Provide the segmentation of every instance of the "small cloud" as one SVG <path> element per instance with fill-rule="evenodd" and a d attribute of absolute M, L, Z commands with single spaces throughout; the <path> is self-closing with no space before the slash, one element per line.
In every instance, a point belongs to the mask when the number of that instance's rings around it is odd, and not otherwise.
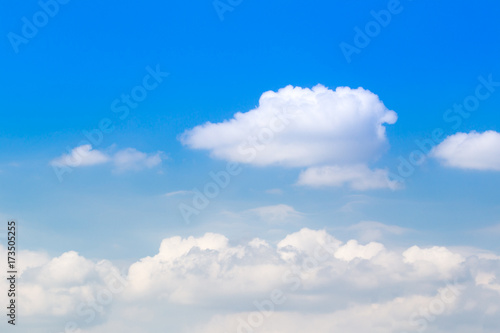
<path fill-rule="evenodd" d="M 366 204 L 370 202 L 370 197 L 365 195 L 355 194 L 356 195 L 351 195 L 347 196 L 347 197 L 349 201 L 344 204 L 343 206 L 338 209 L 338 212 L 348 213 L 352 213 L 357 211 L 357 207 L 361 205 Z"/>
<path fill-rule="evenodd" d="M 283 222 L 294 218 L 301 217 L 303 214 L 297 211 L 292 207 L 288 205 L 282 204 L 278 204 L 280 205 L 266 206 L 260 207 L 244 211 L 243 213 L 246 214 L 255 215 L 264 220 L 271 222 Z"/>
<path fill-rule="evenodd" d="M 379 222 L 371 221 L 363 221 L 347 228 L 348 230 L 356 232 L 358 236 L 361 241 L 373 241 L 382 239 L 385 235 L 389 234 L 394 235 L 400 235 L 412 231 L 409 229 L 393 225 L 387 225 Z"/>
<path fill-rule="evenodd" d="M 314 187 L 340 187 L 346 185 L 355 190 L 360 190 L 389 189 L 396 190 L 402 186 L 399 182 L 389 179 L 388 171 L 380 169 L 372 170 L 365 165 L 354 165 L 352 166 L 334 166 L 312 167 L 307 169 L 300 174 L 297 184 L 300 185 Z"/>
<path fill-rule="evenodd" d="M 149 154 L 141 152 L 133 148 L 127 148 L 119 151 L 114 154 L 106 153 L 96 149 L 92 149 L 92 145 L 85 145 L 79 146 L 71 150 L 70 154 L 65 154 L 51 161 L 50 165 L 57 167 L 70 167 L 74 168 L 78 167 L 100 165 L 100 164 L 113 163 L 116 172 L 133 171 L 137 171 L 145 169 L 150 169 L 157 166 L 162 163 L 163 153 L 161 152 L 157 152 L 153 154 Z"/>
<path fill-rule="evenodd" d="M 268 194 L 279 195 L 283 194 L 283 190 L 275 188 L 276 189 L 269 189 L 265 191 Z"/>
<path fill-rule="evenodd" d="M 98 150 L 93 150 L 91 145 L 85 145 L 79 146 L 71 150 L 70 154 L 64 154 L 60 157 L 52 160 L 50 164 L 54 166 L 63 166 L 72 167 L 91 166 L 106 163 L 111 159 L 105 154 Z"/>
<path fill-rule="evenodd" d="M 498 225 L 489 226 L 489 227 L 482 228 L 476 231 L 478 233 L 488 235 L 500 235 L 500 224 L 496 224 Z"/>
<path fill-rule="evenodd" d="M 185 195 L 195 193 L 192 191 L 185 190 L 182 190 L 178 191 L 170 192 L 163 195 L 166 197 L 168 197 L 180 195 Z"/>
<path fill-rule="evenodd" d="M 449 136 L 431 151 L 430 156 L 439 160 L 442 165 L 455 168 L 475 170 L 485 170 L 500 171 L 500 133 L 493 131 L 488 131 L 481 133 L 473 131 L 469 133 L 459 133 Z"/>
<path fill-rule="evenodd" d="M 139 171 L 145 169 L 150 169 L 159 165 L 162 161 L 162 152 L 158 152 L 154 154 L 147 154 L 139 151 L 133 148 L 127 148 L 117 152 L 113 157 L 113 162 L 115 166 L 115 170 L 119 172 L 130 171 Z"/>

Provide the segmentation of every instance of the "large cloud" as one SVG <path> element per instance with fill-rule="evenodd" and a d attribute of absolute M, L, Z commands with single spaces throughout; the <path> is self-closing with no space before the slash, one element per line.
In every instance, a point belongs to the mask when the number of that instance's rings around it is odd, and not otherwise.
<path fill-rule="evenodd" d="M 216 158 L 261 166 L 274 165 L 301 167 L 327 163 L 332 164 L 341 164 L 364 163 L 378 157 L 384 151 L 387 143 L 384 124 L 394 124 L 397 119 L 396 113 L 386 108 L 377 95 L 361 88 L 355 89 L 340 87 L 335 90 L 330 90 L 320 84 L 311 89 L 288 86 L 276 92 L 268 91 L 261 96 L 258 107 L 246 113 L 236 113 L 233 119 L 219 123 L 206 123 L 185 132 L 181 137 L 181 142 L 191 148 L 209 150 L 212 156 Z"/>
<path fill-rule="evenodd" d="M 441 161 L 441 163 L 447 166 L 464 169 L 485 170 L 489 170 L 500 171 L 500 133 L 493 131 L 488 131 L 481 133 L 473 131 L 469 133 L 458 133 L 450 136 L 432 150 L 431 155 Z"/>
<path fill-rule="evenodd" d="M 275 244 L 258 239 L 235 243 L 220 234 L 208 233 L 200 237 L 173 237 L 163 240 L 157 254 L 131 264 L 124 278 L 109 261 L 93 261 L 71 251 L 50 259 L 46 254 L 21 252 L 20 261 L 26 263 L 20 272 L 19 289 L 21 293 L 19 304 L 23 319 L 19 332 L 31 332 L 24 326 L 32 322 L 32 327 L 61 332 L 67 322 L 72 321 L 85 333 L 98 333 L 118 330 L 125 333 L 148 331 L 197 332 L 201 333 L 226 332 L 297 333 L 306 331 L 327 332 L 419 332 L 425 327 L 430 332 L 497 332 L 500 328 L 497 319 L 500 314 L 500 256 L 470 249 L 462 252 L 439 246 L 396 248 L 378 242 L 364 243 L 354 239 L 344 243 L 323 230 L 303 229 L 287 236 Z M 7 290 L 6 279 L 1 279 L 0 288 Z M 0 255 L 5 257 L 6 249 L 0 246 Z"/>

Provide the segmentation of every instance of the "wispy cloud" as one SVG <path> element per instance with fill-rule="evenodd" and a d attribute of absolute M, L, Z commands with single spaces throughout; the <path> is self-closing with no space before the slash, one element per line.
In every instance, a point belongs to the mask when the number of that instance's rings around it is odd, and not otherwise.
<path fill-rule="evenodd" d="M 169 197 L 173 196 L 182 195 L 192 194 L 193 192 L 194 191 L 185 190 L 181 190 L 179 191 L 175 191 L 164 194 L 164 196 Z"/>
<path fill-rule="evenodd" d="M 345 185 L 354 190 L 362 190 L 360 191 L 389 188 L 394 190 L 401 187 L 401 183 L 389 179 L 388 171 L 380 169 L 372 170 L 364 165 L 355 165 L 353 166 L 335 166 L 313 167 L 307 169 L 300 174 L 297 184 L 312 187 L 340 187 Z"/>
<path fill-rule="evenodd" d="M 283 194 L 283 190 L 276 188 L 272 189 L 269 189 L 265 191 L 268 194 L 279 195 Z"/>
<path fill-rule="evenodd" d="M 163 152 L 158 152 L 151 154 L 147 154 L 139 151 L 133 148 L 127 148 L 117 152 L 113 156 L 113 161 L 116 171 L 120 172 L 129 171 L 139 171 L 145 169 L 150 169 L 155 167 L 161 164 L 162 160 Z"/>
<path fill-rule="evenodd" d="M 93 149 L 91 145 L 83 145 L 72 149 L 70 153 L 66 154 L 54 159 L 50 163 L 51 165 L 57 167 L 72 167 L 70 168 L 85 167 L 99 165 L 109 163 L 113 164 L 115 172 L 138 171 L 145 169 L 150 169 L 160 165 L 164 156 L 163 152 L 158 152 L 151 154 L 144 153 L 132 148 L 126 148 L 115 153 L 111 153 Z"/>
<path fill-rule="evenodd" d="M 279 205 L 274 205 L 259 207 L 247 210 L 242 213 L 248 215 L 252 215 L 257 216 L 261 219 L 270 222 L 283 222 L 303 216 L 303 213 L 298 212 L 291 206 L 283 204 L 277 204 Z"/>

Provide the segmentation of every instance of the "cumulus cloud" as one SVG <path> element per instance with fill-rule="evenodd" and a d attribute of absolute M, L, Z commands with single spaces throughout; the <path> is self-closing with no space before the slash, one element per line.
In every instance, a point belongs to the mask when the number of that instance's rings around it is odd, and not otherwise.
<path fill-rule="evenodd" d="M 110 157 L 98 150 L 93 150 L 91 145 L 87 144 L 72 149 L 70 154 L 65 154 L 51 161 L 51 165 L 56 166 L 63 166 L 74 167 L 89 166 L 101 164 L 106 163 L 110 161 Z"/>
<path fill-rule="evenodd" d="M 297 184 L 306 186 L 317 187 L 333 186 L 338 187 L 346 185 L 355 190 L 368 190 L 388 188 L 394 190 L 400 188 L 401 184 L 394 180 L 389 179 L 388 171 L 380 169 L 372 170 L 364 165 L 355 165 L 353 166 L 334 166 L 312 167 L 307 169 L 300 174 Z"/>
<path fill-rule="evenodd" d="M 469 133 L 458 133 L 448 137 L 431 151 L 430 155 L 438 160 L 445 166 L 464 169 L 481 170 L 487 170 L 500 171 L 500 133 L 493 131 L 488 131 L 481 133 L 473 131 Z"/>
<path fill-rule="evenodd" d="M 83 145 L 72 149 L 71 154 L 65 154 L 51 161 L 50 164 L 55 167 L 80 167 L 97 165 L 111 162 L 115 166 L 115 171 L 120 172 L 132 170 L 133 171 L 137 171 L 145 169 L 150 169 L 159 165 L 162 161 L 163 153 L 159 152 L 152 154 L 143 153 L 133 148 L 127 148 L 120 150 L 113 154 L 95 149 L 93 149 L 91 145 Z"/>
<path fill-rule="evenodd" d="M 256 108 L 244 113 L 237 112 L 232 119 L 217 123 L 209 122 L 186 131 L 180 137 L 181 142 L 190 148 L 208 150 L 213 158 L 260 166 L 278 165 L 288 167 L 310 167 L 300 175 L 299 184 L 316 187 L 323 186 L 339 186 L 346 185 L 356 190 L 385 189 L 399 189 L 399 184 L 390 180 L 386 170 L 371 170 L 367 165 L 381 156 L 388 146 L 385 124 L 394 124 L 397 120 L 397 114 L 386 107 L 376 94 L 362 88 L 353 89 L 346 87 L 338 87 L 334 91 L 318 84 L 313 89 L 288 86 L 275 92 L 271 91 L 263 93 Z"/>
<path fill-rule="evenodd" d="M 155 255 L 143 258 L 131 264 L 125 277 L 108 261 L 93 261 L 71 251 L 54 258 L 31 253 L 19 280 L 20 300 L 19 304 L 24 323 L 32 321 L 45 330 L 61 331 L 71 318 L 84 333 L 155 331 L 159 329 L 175 332 L 259 332 L 264 333 L 279 332 L 296 333 L 308 331 L 323 332 L 416 332 L 426 329 L 430 332 L 498 332 L 500 309 L 498 305 L 500 273 L 499 256 L 478 256 L 472 252 L 465 254 L 440 246 L 396 248 L 377 242 L 366 243 L 353 239 L 343 243 L 325 230 L 304 229 L 288 235 L 275 244 L 259 238 L 234 243 L 222 234 L 210 233 L 197 237 L 172 237 L 164 239 Z M 5 291 L 7 280 L 1 279 L 0 288 Z M 6 257 L 6 249 L 0 246 L 0 256 Z"/>
<path fill-rule="evenodd" d="M 373 242 L 366 245 L 361 245 L 355 240 L 351 240 L 338 249 L 334 254 L 335 258 L 349 262 L 357 258 L 369 260 L 376 256 L 378 254 L 385 249 L 383 245 L 379 243 Z"/>
<path fill-rule="evenodd" d="M 55 322 L 61 321 L 80 312 L 87 312 L 91 308 L 90 304 L 103 296 L 103 291 L 110 292 L 110 290 L 116 291 L 117 281 L 122 281 L 124 286 L 126 281 L 120 274 L 117 268 L 108 261 L 93 262 L 73 251 L 66 252 L 57 257 L 49 258 L 47 254 L 30 251 L 21 251 L 18 255 L 20 266 L 18 270 L 18 290 L 19 305 L 24 316 L 35 318 L 39 316 L 46 316 Z M 7 289 L 3 278 L 0 286 L 3 290 Z M 6 254 L 6 249 L 0 246 L 0 254 Z M 95 316 L 104 314 L 94 312 Z"/>
<path fill-rule="evenodd" d="M 268 165 L 277 165 L 301 167 L 325 163 L 340 164 L 363 162 L 378 157 L 387 146 L 387 142 L 384 124 L 394 124 L 397 119 L 396 113 L 386 108 L 377 96 L 369 91 L 361 88 L 355 89 L 340 87 L 333 91 L 319 84 L 311 89 L 288 86 L 276 92 L 268 91 L 261 96 L 258 107 L 246 113 L 236 113 L 232 119 L 219 123 L 206 123 L 185 132 L 181 137 L 181 142 L 191 148 L 209 150 L 213 157 L 231 161 L 263 166 Z"/>

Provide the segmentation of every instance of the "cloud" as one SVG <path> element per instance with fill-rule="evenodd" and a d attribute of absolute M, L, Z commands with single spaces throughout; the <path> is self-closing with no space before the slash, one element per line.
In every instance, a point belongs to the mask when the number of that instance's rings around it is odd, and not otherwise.
<path fill-rule="evenodd" d="M 168 197 L 173 196 L 181 195 L 185 195 L 194 193 L 193 191 L 187 190 L 181 190 L 179 191 L 175 191 L 164 194 L 164 196 Z"/>
<path fill-rule="evenodd" d="M 265 191 L 268 194 L 279 195 L 283 194 L 283 190 L 276 188 L 272 188 L 274 189 L 269 189 Z"/>
<path fill-rule="evenodd" d="M 371 221 L 363 221 L 347 228 L 347 230 L 354 231 L 360 239 L 362 241 L 370 241 L 379 240 L 383 238 L 387 235 L 401 235 L 412 230 L 393 225 L 387 225 L 379 222 Z"/>
<path fill-rule="evenodd" d="M 471 332 L 471 327 L 464 327 L 450 319 L 451 315 L 459 303 L 459 298 L 446 289 L 438 291 L 434 295 L 397 297 L 389 301 L 379 302 L 374 302 L 370 304 L 354 304 L 343 309 L 332 312 L 314 313 L 307 313 L 295 311 L 277 311 L 271 314 L 255 312 L 243 312 L 228 315 L 214 316 L 210 322 L 197 328 L 194 333 L 241 332 L 266 333 L 284 332 L 289 333 L 317 332 L 324 333 L 335 332 L 350 333 L 371 332 L 376 333 L 399 332 L 421 332 L 426 331 L 434 333 L 453 332 L 466 333 Z M 443 312 L 439 314 L 446 319 L 445 323 L 441 320 L 439 324 L 433 323 L 438 319 L 433 308 L 436 303 L 439 307 L 443 304 Z M 482 332 L 494 333 L 493 329 L 484 331 L 481 325 L 471 318 L 476 324 L 472 326 Z M 414 310 L 422 309 L 429 320 Z M 490 319 L 499 311 L 489 315 Z M 432 329 L 434 325 L 441 329 Z"/>
<path fill-rule="evenodd" d="M 498 224 L 483 228 L 479 229 L 474 232 L 479 233 L 483 235 L 500 235 L 500 223 Z"/>
<path fill-rule="evenodd" d="M 401 184 L 399 182 L 389 179 L 388 171 L 380 169 L 370 170 L 366 165 L 354 165 L 352 166 L 334 166 L 312 167 L 307 169 L 300 174 L 297 184 L 300 185 L 314 187 L 340 187 L 346 185 L 355 190 L 367 190 L 382 189 L 386 188 L 394 190 L 400 188 Z"/>
<path fill-rule="evenodd" d="M 83 145 L 72 149 L 71 154 L 64 154 L 50 162 L 51 165 L 57 167 L 77 167 L 90 166 L 108 163 L 112 163 L 115 168 L 114 170 L 118 172 L 131 171 L 139 171 L 145 169 L 150 169 L 161 164 L 163 156 L 163 152 L 157 152 L 153 154 L 147 154 L 139 151 L 133 148 L 127 148 L 120 150 L 113 154 L 108 153 L 93 149 L 91 145 Z"/>
<path fill-rule="evenodd" d="M 275 165 L 298 167 L 311 166 L 321 164 L 344 164 L 363 163 L 376 158 L 387 148 L 387 142 L 384 124 L 394 124 L 397 119 L 396 113 L 386 108 L 377 96 L 369 91 L 361 88 L 355 89 L 340 87 L 333 91 L 320 84 L 311 89 L 288 86 L 276 92 L 269 91 L 262 94 L 258 107 L 245 113 L 236 113 L 232 119 L 219 123 L 207 123 L 184 132 L 180 139 L 183 144 L 193 149 L 209 150 L 212 157 L 260 166 Z"/>
<path fill-rule="evenodd" d="M 19 253 L 26 265 L 19 275 L 19 313 L 23 313 L 23 325 L 30 324 L 45 331 L 63 331 L 67 321 L 75 321 L 83 333 L 102 333 L 118 329 L 125 333 L 164 330 L 175 332 L 195 332 L 204 333 L 250 331 L 242 327 L 249 324 L 252 332 L 270 333 L 277 332 L 297 333 L 311 331 L 323 333 L 335 331 L 357 333 L 361 331 L 379 332 L 400 331 L 414 332 L 426 329 L 430 332 L 498 332 L 500 264 L 497 256 L 478 256 L 474 253 L 462 254 L 442 246 L 396 248 L 377 242 L 365 243 L 355 239 L 344 242 L 325 231 L 305 228 L 288 235 L 274 244 L 258 238 L 242 241 L 230 240 L 223 235 L 215 233 L 186 237 L 173 236 L 163 240 L 156 254 L 139 259 L 130 265 L 125 276 L 109 261 L 88 259 L 71 250 L 52 259 L 43 253 Z M 7 279 L 1 279 L 0 289 L 7 290 Z M 0 256 L 6 257 L 6 249 L 0 245 Z M 1 294 L 0 301 L 5 303 L 7 295 Z"/>
<path fill-rule="evenodd" d="M 436 273 L 445 278 L 450 278 L 454 270 L 455 272 L 465 260 L 460 254 L 453 253 L 445 247 L 439 247 L 435 246 L 431 248 L 423 249 L 417 246 L 414 246 L 403 252 L 404 262 L 411 264 L 415 268 L 415 272 L 424 276 L 436 276 Z"/>
<path fill-rule="evenodd" d="M 488 131 L 481 133 L 473 131 L 469 133 L 458 133 L 448 137 L 431 151 L 430 155 L 438 160 L 445 166 L 463 169 L 480 170 L 487 170 L 500 171 L 500 133 L 493 131 Z"/>
<path fill-rule="evenodd" d="M 117 152 L 113 157 L 113 162 L 117 171 L 119 172 L 132 170 L 133 171 L 139 171 L 145 169 L 150 169 L 157 166 L 161 164 L 162 160 L 162 153 L 158 152 L 154 154 L 147 154 L 139 151 L 133 148 L 127 148 Z"/>
<path fill-rule="evenodd" d="M 98 150 L 93 150 L 91 145 L 86 144 L 72 149 L 70 154 L 63 154 L 62 156 L 51 161 L 51 165 L 56 166 L 79 167 L 97 165 L 106 163 L 110 161 L 110 157 Z"/>
<path fill-rule="evenodd" d="M 244 211 L 244 215 L 245 214 L 255 215 L 264 220 L 271 222 L 283 222 L 295 218 L 302 216 L 303 214 L 297 211 L 292 207 L 288 205 L 282 204 L 278 204 L 280 205 L 265 206 L 251 209 Z"/>
<path fill-rule="evenodd" d="M 335 253 L 335 258 L 349 262 L 357 258 L 369 260 L 385 249 L 383 245 L 379 243 L 372 242 L 364 246 L 359 244 L 356 240 L 351 240 L 346 244 L 339 248 Z"/>

